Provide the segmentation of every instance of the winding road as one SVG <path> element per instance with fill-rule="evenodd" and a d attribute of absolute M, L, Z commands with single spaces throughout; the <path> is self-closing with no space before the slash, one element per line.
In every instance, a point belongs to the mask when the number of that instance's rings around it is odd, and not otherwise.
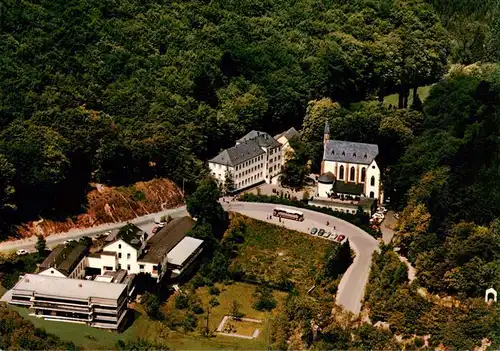
<path fill-rule="evenodd" d="M 249 217 L 275 224 L 283 225 L 287 228 L 306 233 L 313 227 L 330 230 L 334 225 L 338 233 L 345 235 L 349 239 L 351 247 L 356 253 L 354 261 L 342 278 L 338 288 L 337 303 L 355 314 L 360 312 L 366 284 L 367 284 L 371 265 L 372 254 L 378 249 L 378 242 L 366 232 L 355 226 L 341 219 L 317 212 L 305 209 L 295 209 L 304 212 L 305 220 L 301 222 L 290 220 L 285 220 L 279 223 L 277 218 L 269 219 L 268 218 L 276 204 L 244 202 L 220 202 L 226 211 L 238 212 Z M 64 233 L 53 235 L 46 238 L 48 247 L 53 247 L 69 239 L 77 239 L 84 236 L 92 237 L 123 225 L 128 222 L 106 224 L 97 227 L 81 230 L 74 230 Z M 137 218 L 129 222 L 137 225 L 146 232 L 150 232 L 154 226 L 154 221 L 165 215 L 176 217 L 187 215 L 186 207 L 183 206 L 175 209 L 167 210 Z M 0 252 L 22 249 L 33 251 L 36 243 L 36 238 L 27 239 L 0 243 Z M 293 209 L 293 207 L 279 205 L 283 207 Z M 330 224 L 330 229 L 326 225 L 327 220 Z M 325 238 L 325 244 L 329 241 Z"/>

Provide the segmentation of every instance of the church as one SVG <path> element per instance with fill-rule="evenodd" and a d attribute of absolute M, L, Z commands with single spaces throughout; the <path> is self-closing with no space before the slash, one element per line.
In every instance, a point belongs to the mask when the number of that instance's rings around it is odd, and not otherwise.
<path fill-rule="evenodd" d="M 318 179 L 317 196 L 321 198 L 339 199 L 353 199 L 368 198 L 377 200 L 378 204 L 382 202 L 383 196 L 381 185 L 381 173 L 376 161 L 379 150 L 378 145 L 372 144 L 354 142 L 335 140 L 330 140 L 330 134 L 328 120 L 325 125 L 324 134 L 324 151 L 320 175 Z"/>

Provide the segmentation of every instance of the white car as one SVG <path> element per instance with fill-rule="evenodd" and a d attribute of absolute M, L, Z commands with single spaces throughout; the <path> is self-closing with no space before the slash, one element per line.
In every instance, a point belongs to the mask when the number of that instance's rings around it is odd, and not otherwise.
<path fill-rule="evenodd" d="M 378 207 L 377 210 L 377 212 L 381 213 L 385 213 L 384 214 L 388 212 L 388 210 L 384 207 Z"/>
<path fill-rule="evenodd" d="M 16 252 L 18 256 L 27 255 L 28 253 L 28 251 L 23 249 L 19 249 L 21 250 L 17 250 L 17 252 Z"/>
<path fill-rule="evenodd" d="M 373 214 L 372 218 L 380 219 L 384 219 L 385 217 L 383 213 L 378 213 L 378 212 L 374 214 Z"/>
<path fill-rule="evenodd" d="M 65 241 L 64 242 L 65 245 L 72 242 L 73 242 L 77 241 L 73 239 L 69 239 Z"/>

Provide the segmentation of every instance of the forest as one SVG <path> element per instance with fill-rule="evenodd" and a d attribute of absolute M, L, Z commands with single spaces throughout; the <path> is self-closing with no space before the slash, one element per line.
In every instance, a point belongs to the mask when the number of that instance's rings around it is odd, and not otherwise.
<path fill-rule="evenodd" d="M 312 172 L 320 168 L 322 128 L 326 119 L 330 121 L 332 138 L 378 143 L 380 149 L 380 163 L 384 171 L 384 190 L 396 208 L 403 209 L 398 238 L 401 248 L 417 266 L 424 282 L 435 291 L 478 296 L 483 286 L 499 281 L 494 265 L 498 263 L 499 146 L 497 136 L 500 127 L 496 112 L 500 99 L 499 70 L 493 62 L 500 61 L 500 34 L 499 6 L 496 1 L 450 0 L 314 0 L 185 1 L 167 2 L 159 0 L 5 0 L 0 5 L 0 225 L 4 234 L 10 225 L 39 217 L 64 218 L 85 209 L 85 195 L 93 182 L 117 186 L 165 176 L 192 191 L 203 176 L 205 160 L 251 129 L 260 129 L 273 134 L 294 126 L 301 129 L 302 145 L 312 159 Z M 418 98 L 417 87 L 433 85 L 425 102 Z M 397 106 L 381 103 L 385 95 L 399 94 Z M 447 259 L 441 264 L 433 264 L 442 255 Z M 469 240 L 471 248 L 463 249 L 463 240 Z M 482 274 L 471 276 L 478 268 Z"/>
<path fill-rule="evenodd" d="M 309 101 L 327 97 L 347 108 L 360 101 L 382 99 L 386 94 L 399 93 L 398 107 L 408 108 L 408 97 L 419 86 L 435 83 L 446 71 L 450 60 L 463 60 L 451 50 L 456 47 L 443 18 L 468 11 L 444 12 L 434 4 L 418 0 L 326 0 L 322 1 L 304 0 L 291 2 L 282 0 L 221 1 L 103 0 L 7 0 L 0 3 L 0 206 L 3 227 L 40 216 L 64 218 L 85 208 L 85 195 L 92 181 L 116 186 L 166 176 L 192 190 L 204 171 L 203 162 L 250 129 L 262 129 L 272 134 L 302 123 Z M 477 16 L 487 24 L 482 29 L 489 57 L 494 57 L 494 21 L 487 22 L 490 10 Z"/>

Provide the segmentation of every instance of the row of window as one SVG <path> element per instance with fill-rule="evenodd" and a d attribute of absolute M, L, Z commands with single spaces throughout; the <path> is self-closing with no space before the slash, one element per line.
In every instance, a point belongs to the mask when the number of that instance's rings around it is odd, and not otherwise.
<path fill-rule="evenodd" d="M 257 170 L 262 168 L 263 166 L 263 164 L 261 163 L 257 165 L 256 166 L 249 169 L 245 170 L 240 173 L 237 173 L 236 175 L 236 179 L 238 179 L 244 177 L 244 176 Z"/>
<path fill-rule="evenodd" d="M 263 160 L 263 155 L 259 155 L 261 156 L 257 156 L 257 157 L 243 163 L 236 166 L 236 169 L 237 171 L 245 167 L 251 166 L 250 165 Z"/>
<path fill-rule="evenodd" d="M 351 167 L 349 174 L 349 181 L 354 182 L 355 180 L 355 167 Z M 344 180 L 344 167 L 342 164 L 339 168 L 338 176 L 339 180 Z M 366 168 L 363 167 L 361 171 L 361 177 L 360 182 L 365 182 L 366 176 Z M 375 178 L 373 175 L 370 180 L 370 184 L 371 186 L 375 186 Z"/>
<path fill-rule="evenodd" d="M 278 157 L 270 158 L 269 163 L 273 163 L 273 159 L 274 161 L 275 162 L 281 159 L 281 155 L 276 156 Z"/>
<path fill-rule="evenodd" d="M 131 258 L 131 254 L 129 253 L 127 253 L 127 259 L 130 259 Z M 118 253 L 118 258 L 121 259 L 122 257 L 122 253 Z M 119 248 L 121 248 L 120 246 L 122 245 L 119 245 Z"/>
<path fill-rule="evenodd" d="M 261 172 L 257 174 L 257 175 L 249 177 L 249 178 L 237 183 L 237 188 L 241 188 L 252 184 L 263 177 L 263 173 Z"/>

